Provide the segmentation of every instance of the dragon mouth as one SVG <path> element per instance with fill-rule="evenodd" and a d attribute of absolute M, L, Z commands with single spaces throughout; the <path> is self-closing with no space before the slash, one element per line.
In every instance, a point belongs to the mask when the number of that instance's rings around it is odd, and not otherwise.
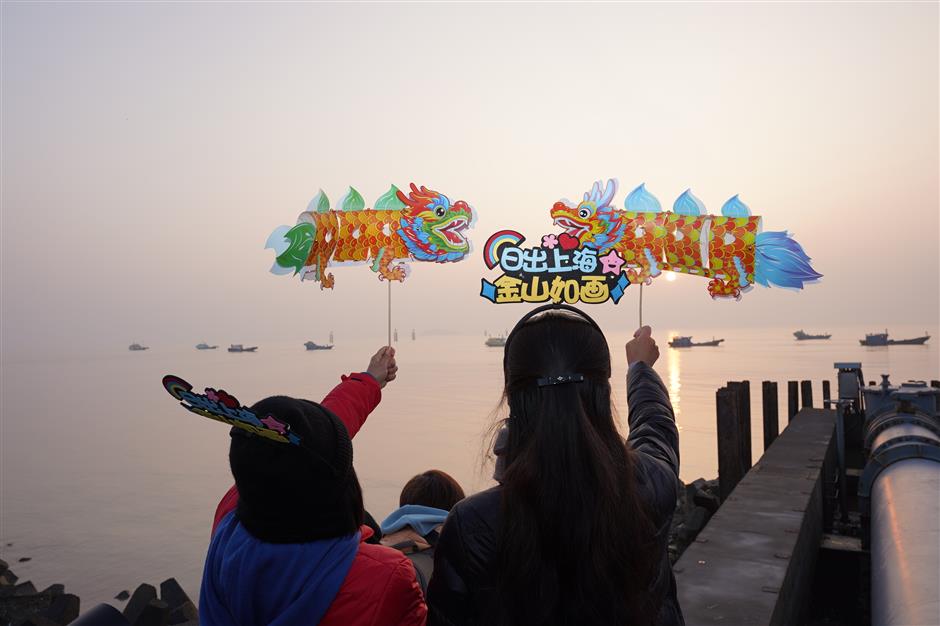
<path fill-rule="evenodd" d="M 589 228 L 587 225 L 579 223 L 565 217 L 559 217 L 554 219 L 554 224 L 564 229 L 567 234 L 577 237 L 580 240 L 584 234 L 589 233 Z"/>
<path fill-rule="evenodd" d="M 465 247 L 468 243 L 467 238 L 464 233 L 469 227 L 469 223 L 467 219 L 461 217 L 453 219 L 445 225 L 433 228 L 435 231 L 456 247 Z"/>

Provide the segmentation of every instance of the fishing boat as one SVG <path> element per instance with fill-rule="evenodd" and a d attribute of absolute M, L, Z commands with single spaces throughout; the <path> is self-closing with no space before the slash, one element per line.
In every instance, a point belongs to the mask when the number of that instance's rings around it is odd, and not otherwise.
<path fill-rule="evenodd" d="M 304 343 L 306 350 L 330 350 L 334 347 L 332 344 L 326 345 L 321 345 L 316 343 L 312 341 L 308 341 Z"/>
<path fill-rule="evenodd" d="M 795 331 L 793 334 L 798 341 L 809 340 L 827 340 L 831 338 L 831 334 L 810 334 L 805 332 L 801 329 L 802 330 Z"/>
<path fill-rule="evenodd" d="M 233 352 L 237 353 L 244 352 L 254 352 L 257 350 L 257 346 L 245 347 L 241 344 L 231 344 L 229 348 L 228 347 L 228 352 Z"/>
<path fill-rule="evenodd" d="M 150 348 L 137 343 L 133 343 L 127 348 L 131 351 L 143 351 L 148 349 Z"/>
<path fill-rule="evenodd" d="M 889 338 L 887 328 L 884 333 L 874 333 L 866 334 L 865 338 L 859 341 L 862 346 L 878 346 L 901 345 L 923 345 L 930 337 L 926 330 L 923 336 L 914 338 L 897 340 Z"/>
<path fill-rule="evenodd" d="M 676 336 L 669 341 L 668 345 L 673 348 L 698 347 L 713 347 L 717 346 L 725 340 L 723 339 L 712 339 L 711 341 L 699 342 L 693 342 L 691 336 Z"/>
<path fill-rule="evenodd" d="M 218 348 L 218 346 L 216 345 L 210 345 L 206 343 L 203 342 L 196 345 L 195 348 L 198 350 L 213 350 Z"/>
<path fill-rule="evenodd" d="M 501 347 L 505 346 L 506 338 L 501 336 L 490 336 L 485 341 L 485 345 L 489 347 Z"/>

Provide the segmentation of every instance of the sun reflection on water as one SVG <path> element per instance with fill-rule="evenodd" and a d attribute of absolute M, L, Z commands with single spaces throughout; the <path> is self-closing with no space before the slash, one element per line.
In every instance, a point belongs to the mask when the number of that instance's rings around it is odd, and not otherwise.
<path fill-rule="evenodd" d="M 668 355 L 668 392 L 674 411 L 677 422 L 681 429 L 680 414 L 681 416 L 680 399 L 680 391 L 681 387 L 680 376 L 680 371 L 681 351 L 673 349 L 667 347 Z"/>

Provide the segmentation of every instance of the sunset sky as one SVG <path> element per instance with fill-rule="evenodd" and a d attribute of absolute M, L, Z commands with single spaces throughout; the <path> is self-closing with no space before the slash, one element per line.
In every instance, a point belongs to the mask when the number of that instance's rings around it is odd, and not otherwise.
<path fill-rule="evenodd" d="M 337 268 L 334 292 L 268 272 L 274 257 L 263 245 L 274 227 L 292 223 L 321 187 L 334 202 L 353 184 L 369 203 L 390 187 L 415 181 L 472 204 L 478 213 L 473 257 L 446 267 L 414 262 L 409 280 L 394 287 L 395 326 L 409 331 L 478 333 L 510 327 L 525 309 L 491 304 L 478 296 L 481 277 L 489 277 L 479 252 L 490 233 L 509 227 L 535 238 L 554 230 L 548 213 L 555 200 L 580 196 L 598 178 L 620 179 L 616 203 L 643 181 L 666 208 L 689 186 L 713 214 L 736 192 L 764 221 L 764 229 L 794 232 L 825 279 L 801 293 L 757 287 L 739 302 L 712 302 L 703 278 L 658 279 L 645 293 L 645 320 L 658 327 L 715 328 L 768 325 L 832 331 L 845 324 L 936 328 L 940 317 L 937 3 L 586 4 L 2 3 L 2 336 L 4 352 L 15 354 L 58 345 L 124 347 L 133 340 L 151 344 L 325 339 L 327 329 L 384 336 L 386 290 L 366 267 Z M 631 287 L 621 304 L 592 308 L 605 325 L 636 326 L 636 291 Z"/>

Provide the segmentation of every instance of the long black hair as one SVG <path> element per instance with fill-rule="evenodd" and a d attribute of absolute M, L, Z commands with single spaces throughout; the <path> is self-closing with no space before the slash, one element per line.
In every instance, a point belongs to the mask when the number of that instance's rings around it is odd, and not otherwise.
<path fill-rule="evenodd" d="M 502 482 L 502 511 L 497 543 L 497 612 L 492 621 L 502 625 L 649 624 L 655 613 L 647 594 L 656 561 L 652 526 L 636 490 L 632 456 L 616 427 L 611 400 L 611 361 L 606 339 L 592 319 L 572 307 L 553 307 L 528 314 L 508 337 L 504 359 L 505 399 L 509 407 L 506 469 Z"/>

